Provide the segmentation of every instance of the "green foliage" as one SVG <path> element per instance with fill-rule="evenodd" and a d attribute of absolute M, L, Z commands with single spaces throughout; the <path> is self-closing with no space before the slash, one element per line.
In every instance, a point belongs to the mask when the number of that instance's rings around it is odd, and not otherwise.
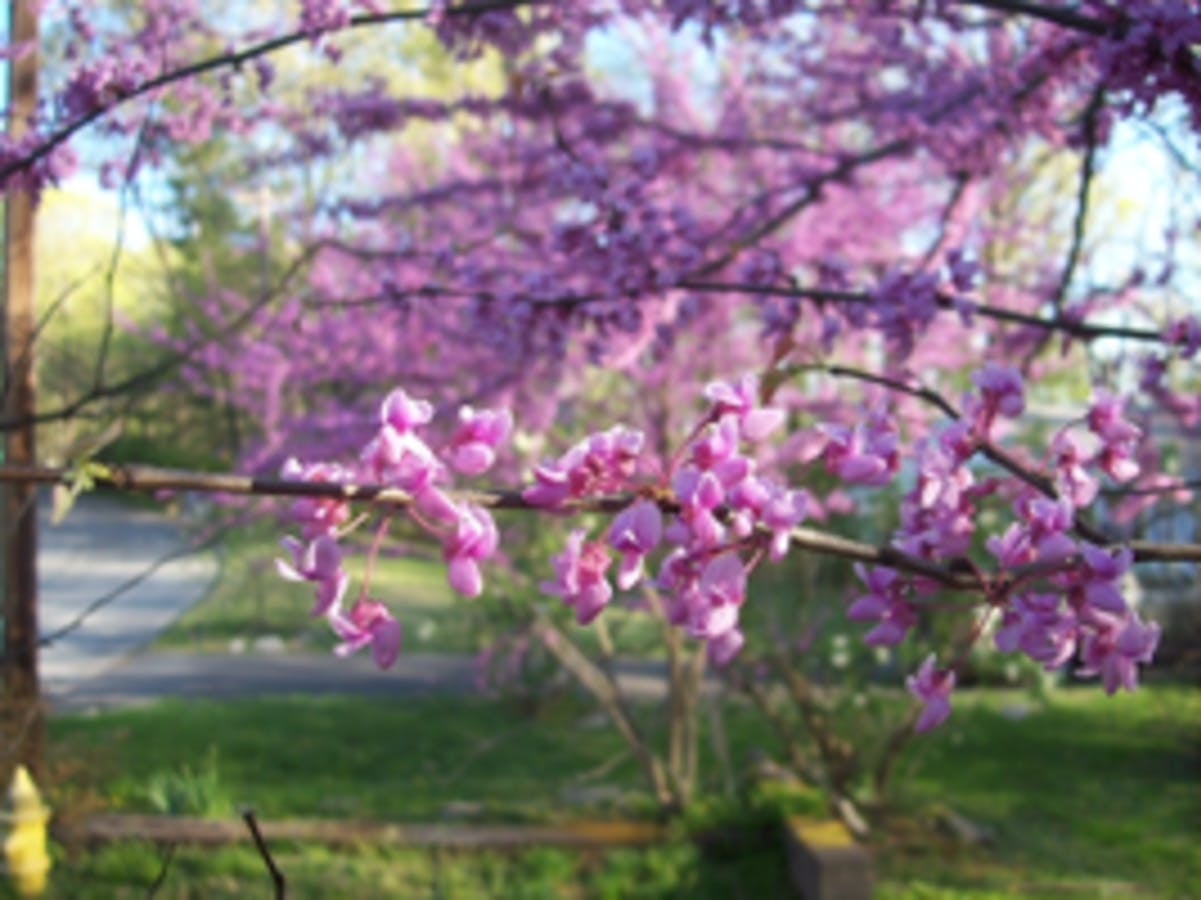
<path fill-rule="evenodd" d="M 218 818 L 232 815 L 234 806 L 220 776 L 216 749 L 211 747 L 203 764 L 195 769 L 185 764 L 177 770 L 158 770 L 149 777 L 146 788 L 146 799 L 155 812 L 172 815 L 189 815 L 210 818 Z"/>
<path fill-rule="evenodd" d="M 322 846 L 281 844 L 272 848 L 272 855 L 286 876 L 289 898 L 353 897 L 359 900 L 437 897 L 455 900 L 495 897 L 517 900 L 652 898 L 712 898 L 781 896 L 787 872 L 780 850 L 767 846 L 737 858 L 717 858 L 688 843 L 672 843 L 652 848 L 583 853 L 540 847 L 513 853 L 456 853 L 436 850 L 359 848 L 334 850 Z M 269 896 L 272 884 L 264 864 L 247 840 L 247 846 L 219 848 L 176 848 L 156 897 L 172 900 Z M 56 860 L 49 898 L 143 898 L 165 863 L 163 850 L 143 842 L 110 845 L 85 855 Z"/>

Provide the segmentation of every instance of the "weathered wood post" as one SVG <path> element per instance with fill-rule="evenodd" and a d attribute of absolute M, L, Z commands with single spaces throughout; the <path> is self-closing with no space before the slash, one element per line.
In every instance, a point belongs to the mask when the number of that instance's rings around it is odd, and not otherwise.
<path fill-rule="evenodd" d="M 38 671 L 37 590 L 37 510 L 35 485 L 20 483 L 4 487 L 0 507 L 3 516 L 4 652 L 4 731 L 5 745 L 0 763 L 0 783 L 6 784 L 17 763 L 37 772 L 40 767 L 42 732 Z M 34 197 L 27 189 L 9 189 L 5 197 L 4 274 L 3 314 L 0 318 L 0 356 L 3 360 L 5 418 L 23 423 L 4 434 L 5 460 L 10 463 L 31 465 L 36 462 L 33 417 L 35 407 L 34 330 Z M 18 138 L 31 128 L 37 108 L 38 40 L 38 0 L 11 0 L 9 6 L 10 46 L 27 45 L 28 51 L 10 60 L 8 78 L 9 110 L 7 129 L 11 138 Z"/>

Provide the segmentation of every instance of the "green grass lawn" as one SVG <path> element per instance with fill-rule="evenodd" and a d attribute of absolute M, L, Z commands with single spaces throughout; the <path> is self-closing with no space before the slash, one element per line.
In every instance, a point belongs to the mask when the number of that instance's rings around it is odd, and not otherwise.
<path fill-rule="evenodd" d="M 114 809 L 151 811 L 147 788 L 156 776 L 188 770 L 196 776 L 215 768 L 227 806 L 252 805 L 264 818 L 302 816 L 438 820 L 447 804 L 481 802 L 480 818 L 507 820 L 546 819 L 561 803 L 561 793 L 581 774 L 610 762 L 622 749 L 620 739 L 607 728 L 576 725 L 589 709 L 568 702 L 533 720 L 519 717 L 503 704 L 481 697 L 433 697 L 389 700 L 334 696 L 312 697 L 297 696 L 235 701 L 164 701 L 153 706 L 90 717 L 65 717 L 52 721 L 52 737 L 59 757 L 89 756 L 92 786 Z M 638 775 L 629 759 L 618 759 L 607 780 L 634 790 Z"/>
<path fill-rule="evenodd" d="M 517 900 L 544 900 L 654 898 L 760 899 L 785 896 L 786 863 L 781 852 L 769 846 L 735 857 L 708 855 L 689 842 L 676 842 L 645 850 L 618 849 L 602 853 L 582 853 L 543 848 L 508 854 L 362 848 L 336 851 L 321 847 L 284 845 L 272 848 L 272 856 L 287 879 L 288 898 L 381 900 L 513 898 Z M 272 883 L 261 858 L 250 848 L 232 847 L 217 849 L 178 848 L 169 861 L 161 886 L 153 896 L 167 900 L 210 900 L 272 896 Z M 59 858 L 48 897 L 76 899 L 145 898 L 164 868 L 164 851 L 146 843 L 125 843 L 74 859 Z"/>
<path fill-rule="evenodd" d="M 994 848 L 966 851 L 903 826 L 881 853 L 882 897 L 1196 897 L 1201 895 L 1201 691 L 1185 687 L 1146 687 L 1135 694 L 1107 697 L 1091 684 L 1057 692 L 1048 708 L 1035 710 L 1018 722 L 1005 715 L 1014 711 L 1014 697 L 1000 694 L 961 697 L 948 727 L 919 742 L 906 767 L 909 777 L 901 780 L 903 806 L 910 811 L 946 806 L 995 832 Z"/>
<path fill-rule="evenodd" d="M 304 816 L 437 820 L 451 816 L 516 821 L 648 810 L 636 770 L 612 733 L 595 727 L 578 704 L 565 702 L 540 719 L 520 719 L 497 703 L 471 698 L 435 698 L 399 701 L 300 697 L 216 703 L 170 703 L 92 717 L 61 717 L 50 723 L 57 772 L 76 774 L 49 786 L 51 802 L 67 815 L 95 806 L 144 811 L 161 804 L 163 782 L 190 785 L 189 804 L 217 812 L 247 802 L 264 818 Z M 898 808 L 875 840 L 880 897 L 1192 897 L 1201 883 L 1198 827 L 1201 823 L 1201 697 L 1194 688 L 1156 687 L 1109 699 L 1093 688 L 1056 691 L 1047 707 L 1032 704 L 1025 718 L 1011 717 L 1020 693 L 963 693 L 946 728 L 918 741 L 902 766 Z M 280 858 L 297 879 L 299 896 L 348 896 L 703 896 L 696 873 L 725 888 L 708 896 L 739 896 L 733 885 L 777 884 L 783 862 L 773 849 L 713 860 L 686 844 L 604 857 L 545 851 L 521 857 L 477 856 L 436 860 L 427 851 L 335 851 L 293 846 Z M 180 853 L 159 897 L 228 896 L 269 889 L 261 863 L 249 849 Z M 157 872 L 158 851 L 145 845 L 121 845 L 60 862 L 61 896 L 118 895 L 118 885 L 134 885 L 128 896 L 141 896 Z M 938 807 L 949 807 L 996 834 L 991 848 L 962 849 L 928 825 Z M 771 746 L 759 724 L 733 708 L 726 717 L 734 760 L 742 761 L 751 746 Z M 722 782 L 711 759 L 706 759 L 711 796 Z M 742 896 L 772 896 L 761 888 Z"/>

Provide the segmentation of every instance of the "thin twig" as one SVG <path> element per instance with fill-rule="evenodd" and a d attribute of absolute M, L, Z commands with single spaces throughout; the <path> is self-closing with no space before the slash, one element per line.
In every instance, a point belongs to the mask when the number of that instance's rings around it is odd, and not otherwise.
<path fill-rule="evenodd" d="M 173 842 L 168 844 L 164 850 L 159 871 L 147 891 L 147 900 L 151 900 L 156 896 L 158 891 L 166 879 L 178 845 Z"/>
<path fill-rule="evenodd" d="M 286 883 L 285 876 L 276 864 L 258 826 L 253 808 L 245 807 L 242 811 L 242 817 L 250 831 L 257 849 L 268 869 L 275 887 L 275 894 L 276 900 L 284 900 L 286 893 Z"/>
<path fill-rule="evenodd" d="M 1085 145 L 1077 191 L 1075 212 L 1072 223 L 1072 232 L 1067 257 L 1057 285 L 1051 299 L 1051 307 L 1055 321 L 1059 320 L 1070 288 L 1078 269 L 1084 246 L 1086 226 L 1090 207 L 1089 200 L 1095 173 L 1098 144 L 1098 118 L 1104 103 L 1105 91 L 1103 86 L 1098 86 L 1092 93 L 1082 118 Z M 1025 373 L 1047 345 L 1053 332 L 1047 331 L 1027 352 L 1021 366 Z"/>

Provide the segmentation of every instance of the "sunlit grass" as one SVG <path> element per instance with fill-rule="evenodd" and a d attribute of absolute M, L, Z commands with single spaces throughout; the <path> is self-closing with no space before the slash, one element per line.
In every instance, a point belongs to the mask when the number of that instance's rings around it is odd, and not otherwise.
<path fill-rule="evenodd" d="M 1055 692 L 1048 707 L 1028 707 L 1016 693 L 966 695 L 946 728 L 918 744 L 900 780 L 903 807 L 919 816 L 943 805 L 994 833 L 994 848 L 966 850 L 924 832 L 901 828 L 902 836 L 883 849 L 884 897 L 1117 896 L 1190 897 L 1201 883 L 1201 692 L 1189 688 L 1149 687 L 1133 695 L 1106 697 L 1094 685 Z"/>

